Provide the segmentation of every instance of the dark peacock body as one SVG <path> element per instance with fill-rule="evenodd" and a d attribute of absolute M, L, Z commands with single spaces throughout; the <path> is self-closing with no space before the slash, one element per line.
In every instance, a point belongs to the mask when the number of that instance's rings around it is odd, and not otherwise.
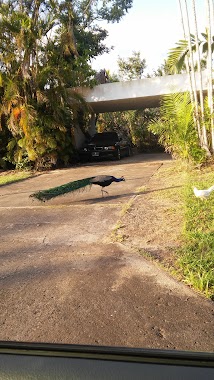
<path fill-rule="evenodd" d="M 92 184 L 101 186 L 101 191 L 103 196 L 103 192 L 107 192 L 103 190 L 103 188 L 108 186 L 113 182 L 118 182 L 125 181 L 124 177 L 118 178 L 111 176 L 101 175 L 99 176 L 91 177 L 75 181 L 70 182 L 66 184 L 45 190 L 37 192 L 31 195 L 30 196 L 44 202 L 58 196 L 63 195 L 70 192 L 79 191 L 83 189 L 88 186 L 91 186 Z"/>

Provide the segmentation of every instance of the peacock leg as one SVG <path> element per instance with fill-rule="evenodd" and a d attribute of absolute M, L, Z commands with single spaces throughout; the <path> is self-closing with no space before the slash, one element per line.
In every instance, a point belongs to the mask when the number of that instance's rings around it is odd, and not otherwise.
<path fill-rule="evenodd" d="M 102 189 L 104 188 L 101 189 L 102 195 L 103 198 L 103 193 L 109 194 L 108 193 L 108 192 L 104 190 Z"/>

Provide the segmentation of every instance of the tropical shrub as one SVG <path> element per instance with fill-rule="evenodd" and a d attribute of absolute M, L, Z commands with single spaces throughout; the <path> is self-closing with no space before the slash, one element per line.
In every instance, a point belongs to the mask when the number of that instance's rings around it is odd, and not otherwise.
<path fill-rule="evenodd" d="M 162 144 L 167 152 L 171 153 L 174 157 L 197 163 L 201 163 L 205 161 L 206 157 L 206 153 L 200 146 L 197 132 L 194 125 L 193 112 L 193 107 L 191 103 L 189 92 L 185 93 L 177 93 L 164 96 L 161 103 L 160 112 L 160 116 L 155 121 L 150 123 L 149 128 L 153 133 L 158 135 L 160 144 Z"/>

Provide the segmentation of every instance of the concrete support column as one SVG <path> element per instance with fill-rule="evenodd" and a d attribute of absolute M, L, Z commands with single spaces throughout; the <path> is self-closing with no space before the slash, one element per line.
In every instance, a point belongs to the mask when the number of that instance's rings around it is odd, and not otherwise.
<path fill-rule="evenodd" d="M 81 148 L 85 141 L 87 137 L 88 136 L 84 134 L 79 126 L 77 125 L 73 132 L 74 140 L 75 147 L 78 149 Z M 92 112 L 90 122 L 89 121 L 89 126 L 87 134 L 91 136 L 92 136 L 97 132 L 96 130 L 96 126 L 97 116 L 94 112 L 93 114 Z"/>
<path fill-rule="evenodd" d="M 96 127 L 97 115 L 94 113 L 92 113 L 91 116 L 89 129 L 88 131 L 91 136 L 93 136 L 97 131 L 96 132 Z"/>
<path fill-rule="evenodd" d="M 81 148 L 84 143 L 86 138 L 85 136 L 79 127 L 79 126 L 75 128 L 74 131 L 73 136 L 74 134 L 74 142 L 76 149 L 77 149 Z"/>

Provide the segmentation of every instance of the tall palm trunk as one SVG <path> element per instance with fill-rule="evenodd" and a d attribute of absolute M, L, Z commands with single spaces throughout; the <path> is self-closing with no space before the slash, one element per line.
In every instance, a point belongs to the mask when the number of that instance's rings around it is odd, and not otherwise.
<path fill-rule="evenodd" d="M 213 78 L 212 71 L 212 26 L 214 22 L 214 13 L 213 15 L 214 9 L 214 5 L 213 1 L 207 0 L 207 9 L 208 29 L 208 46 L 207 61 L 208 81 L 208 104 L 210 109 L 211 121 L 211 145 L 212 153 L 214 153 L 214 117 L 213 113 L 214 109 L 213 102 L 213 93 L 212 76 Z"/>
<path fill-rule="evenodd" d="M 195 102 L 197 101 L 196 92 L 194 94 L 193 83 L 192 78 L 190 70 L 190 61 L 188 55 L 185 55 L 185 64 L 187 73 L 189 77 L 190 87 L 190 95 L 191 103 L 193 107 L 193 112 L 194 124 L 197 131 L 198 129 L 198 134 L 200 142 L 202 143 L 202 139 L 200 127 L 200 124 L 195 114 Z M 184 39 L 187 40 L 187 37 L 185 28 L 183 12 L 181 2 L 181 0 L 179 0 L 179 4 L 181 17 L 182 28 L 183 28 Z"/>
<path fill-rule="evenodd" d="M 200 105 L 202 130 L 203 142 L 203 147 L 207 152 L 208 155 L 210 155 L 209 147 L 208 144 L 207 133 L 205 124 L 204 109 L 203 87 L 202 80 L 201 63 L 199 46 L 198 35 L 197 21 L 195 4 L 195 0 L 192 0 L 192 6 L 194 18 L 195 30 L 195 37 L 196 49 L 197 63 L 197 67 L 199 75 L 199 87 Z"/>
<path fill-rule="evenodd" d="M 203 146 L 202 132 L 201 131 L 200 118 L 198 102 L 197 95 L 196 81 L 195 70 L 194 66 L 193 53 L 191 39 L 190 26 L 189 21 L 189 17 L 187 4 L 186 0 L 185 1 L 185 8 L 187 23 L 187 35 L 189 54 L 189 59 L 191 72 L 190 74 L 192 79 L 192 83 L 194 98 L 194 103 L 196 122 L 197 126 L 200 145 Z"/>

